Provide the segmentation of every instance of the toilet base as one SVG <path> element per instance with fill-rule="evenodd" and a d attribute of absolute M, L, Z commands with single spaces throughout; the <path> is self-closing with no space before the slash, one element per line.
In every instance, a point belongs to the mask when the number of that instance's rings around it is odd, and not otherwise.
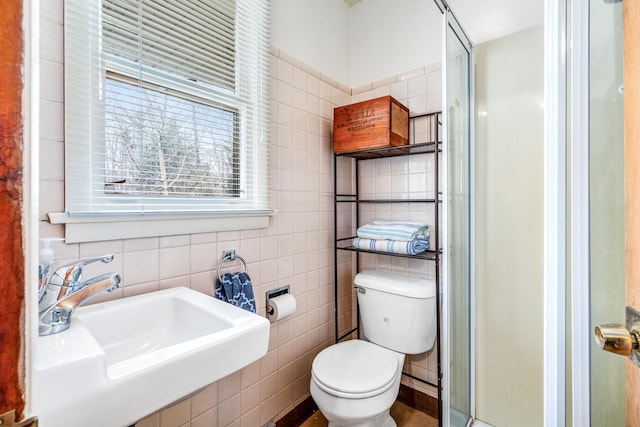
<path fill-rule="evenodd" d="M 329 423 L 329 427 L 397 427 L 396 423 L 390 415 L 390 410 L 398 395 L 405 355 L 401 353 L 393 352 L 394 358 L 390 363 L 396 364 L 394 377 L 390 378 L 390 382 L 380 384 L 379 389 L 372 392 L 357 394 L 351 394 L 338 390 L 331 389 L 317 381 L 313 367 L 310 384 L 310 393 L 318 407 Z M 349 353 L 342 357 L 353 357 Z M 336 345 L 348 345 L 348 342 Z"/>
<path fill-rule="evenodd" d="M 386 391 L 378 395 L 362 399 L 345 399 L 330 395 L 318 387 L 313 377 L 310 386 L 310 391 L 311 395 L 321 412 L 329 422 L 329 427 L 397 427 L 396 423 L 390 415 L 390 409 L 398 396 L 400 381 L 400 375 L 398 375 L 393 385 Z"/>
<path fill-rule="evenodd" d="M 397 427 L 396 423 L 390 415 L 390 411 L 386 411 L 386 412 L 375 417 L 375 418 L 364 421 L 345 422 L 343 421 L 331 421 L 328 423 L 328 427 Z"/>

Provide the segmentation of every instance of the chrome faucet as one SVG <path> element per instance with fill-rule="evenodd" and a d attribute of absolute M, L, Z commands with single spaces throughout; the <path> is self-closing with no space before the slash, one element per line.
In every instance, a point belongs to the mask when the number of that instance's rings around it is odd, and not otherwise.
<path fill-rule="evenodd" d="M 74 310 L 89 299 L 102 292 L 110 292 L 118 288 L 121 280 L 117 273 L 106 273 L 82 282 L 81 279 L 84 267 L 95 262 L 109 263 L 114 259 L 113 254 L 95 257 L 91 257 L 60 267 L 47 279 L 45 284 L 39 288 L 39 335 L 51 335 L 65 330 L 69 328 L 72 314 Z"/>

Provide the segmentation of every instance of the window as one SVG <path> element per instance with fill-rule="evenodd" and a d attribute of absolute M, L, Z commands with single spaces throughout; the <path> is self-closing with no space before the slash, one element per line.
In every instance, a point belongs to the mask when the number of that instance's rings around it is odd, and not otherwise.
<path fill-rule="evenodd" d="M 187 98 L 182 94 L 173 94 L 120 80 L 108 77 L 105 84 L 105 123 L 104 192 L 109 195 L 138 196 L 161 196 L 229 198 L 240 198 L 239 183 L 239 163 L 235 161 L 239 151 L 239 133 L 235 130 L 238 114 L 236 110 L 230 107 L 212 105 L 206 102 Z"/>
<path fill-rule="evenodd" d="M 65 176 L 65 214 L 51 214 L 52 221 L 69 223 L 95 221 L 97 216 L 162 216 L 165 222 L 169 214 L 212 214 L 243 215 L 269 214 L 268 191 L 268 0 L 66 0 L 65 5 Z"/>

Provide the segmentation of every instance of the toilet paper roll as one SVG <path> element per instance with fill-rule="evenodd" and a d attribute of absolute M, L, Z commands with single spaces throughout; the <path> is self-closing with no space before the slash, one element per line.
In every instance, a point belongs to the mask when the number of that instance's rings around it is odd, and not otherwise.
<path fill-rule="evenodd" d="M 295 298 L 292 294 L 289 293 L 268 299 L 267 310 L 269 320 L 273 322 L 287 317 L 295 313 L 296 307 L 296 302 Z"/>

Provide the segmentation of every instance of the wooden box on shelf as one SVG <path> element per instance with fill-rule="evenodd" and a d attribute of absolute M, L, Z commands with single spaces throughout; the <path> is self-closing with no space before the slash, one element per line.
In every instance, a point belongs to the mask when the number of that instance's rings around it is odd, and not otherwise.
<path fill-rule="evenodd" d="M 407 145 L 409 140 L 409 109 L 389 95 L 379 98 L 339 107 L 334 109 L 333 144 L 335 154 L 354 152 L 379 148 Z"/>

